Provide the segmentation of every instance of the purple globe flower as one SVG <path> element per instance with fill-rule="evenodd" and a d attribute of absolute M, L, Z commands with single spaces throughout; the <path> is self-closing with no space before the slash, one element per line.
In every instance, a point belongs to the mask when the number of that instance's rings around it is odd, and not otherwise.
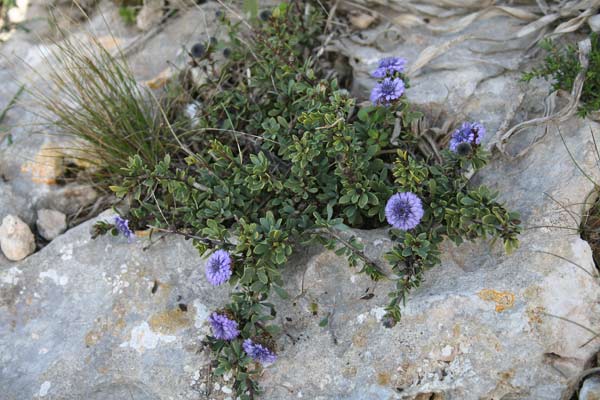
<path fill-rule="evenodd" d="M 250 339 L 246 339 L 243 343 L 243 348 L 247 355 L 256 361 L 262 364 L 270 364 L 274 362 L 277 358 L 276 354 L 263 345 L 254 342 Z"/>
<path fill-rule="evenodd" d="M 121 217 L 117 215 L 114 219 L 114 225 L 118 231 L 120 233 L 130 241 L 134 238 L 134 234 L 128 226 L 129 222 L 128 220 Z"/>
<path fill-rule="evenodd" d="M 405 59 L 397 57 L 388 57 L 380 60 L 378 67 L 372 74 L 373 77 L 378 78 L 384 78 L 388 73 L 392 74 L 395 72 L 403 73 L 405 67 L 406 61 Z"/>
<path fill-rule="evenodd" d="M 232 274 L 232 259 L 228 252 L 224 250 L 216 250 L 209 258 L 206 264 L 206 276 L 209 282 L 214 286 L 220 285 L 229 280 Z"/>
<path fill-rule="evenodd" d="M 464 143 L 468 143 L 472 145 L 480 144 L 482 138 L 485 134 L 485 129 L 482 124 L 474 122 L 465 122 L 458 129 L 453 132 L 451 139 L 449 143 L 449 149 L 454 152 L 457 152 L 457 148 L 459 144 Z"/>
<path fill-rule="evenodd" d="M 385 213 L 388 223 L 395 228 L 406 231 L 412 229 L 418 225 L 424 214 L 422 203 L 418 196 L 411 192 L 404 192 L 395 194 L 389 198 L 385 208 Z"/>
<path fill-rule="evenodd" d="M 226 315 L 220 314 L 216 313 L 211 314 L 208 320 L 212 327 L 213 334 L 217 339 L 230 341 L 238 336 L 240 332 L 238 328 L 238 323 L 234 320 L 229 319 Z"/>
<path fill-rule="evenodd" d="M 371 102 L 375 104 L 383 104 L 387 105 L 392 101 L 398 99 L 404 93 L 405 87 L 403 80 L 399 78 L 385 78 L 373 88 L 370 97 Z"/>

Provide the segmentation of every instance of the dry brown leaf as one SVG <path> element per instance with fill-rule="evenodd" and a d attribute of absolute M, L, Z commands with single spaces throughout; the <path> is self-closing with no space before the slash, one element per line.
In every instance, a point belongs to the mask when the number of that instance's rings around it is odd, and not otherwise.
<path fill-rule="evenodd" d="M 453 20 L 443 26 L 439 26 L 431 25 L 429 27 L 430 30 L 436 32 L 442 32 L 449 33 L 461 31 L 473 23 L 478 18 L 485 13 L 485 10 L 469 14 L 457 20 Z"/>
<path fill-rule="evenodd" d="M 509 15 L 519 19 L 529 21 L 537 19 L 539 15 L 513 7 L 503 6 L 492 6 L 467 15 L 457 20 L 453 19 L 442 26 L 436 26 L 433 24 L 428 25 L 428 27 L 431 31 L 438 32 L 446 32 L 448 33 L 461 31 L 477 20 L 503 15 Z"/>
<path fill-rule="evenodd" d="M 537 19 L 540 15 L 519 8 L 506 6 L 497 6 L 493 7 L 519 19 L 526 20 L 533 20 Z"/>
<path fill-rule="evenodd" d="M 557 26 L 553 33 L 558 34 L 567 33 L 576 31 L 579 27 L 587 21 L 589 17 L 596 14 L 598 8 L 589 8 L 578 16 L 570 20 L 560 24 Z"/>
<path fill-rule="evenodd" d="M 471 8 L 478 9 L 487 7 L 492 5 L 496 1 L 492 0 L 432 0 L 431 2 L 438 5 L 442 6 L 446 8 Z"/>
<path fill-rule="evenodd" d="M 433 18 L 446 18 L 458 15 L 464 14 L 463 10 L 455 8 L 447 9 L 436 5 L 418 4 L 411 4 L 409 9 L 414 12 L 415 11 L 421 14 L 426 15 Z"/>
<path fill-rule="evenodd" d="M 425 23 L 423 20 L 423 18 L 413 14 L 402 14 L 392 19 L 393 23 L 399 26 L 404 27 L 411 27 L 420 25 L 424 25 Z"/>
<path fill-rule="evenodd" d="M 367 29 L 372 23 L 376 21 L 376 17 L 372 15 L 364 13 L 354 13 L 349 16 L 349 19 L 351 23 L 355 28 L 362 29 Z"/>
<path fill-rule="evenodd" d="M 564 122 L 576 113 L 584 82 L 586 73 L 589 66 L 589 54 L 591 50 L 591 42 L 589 38 L 578 43 L 579 55 L 579 61 L 581 65 L 581 69 L 575 79 L 571 93 L 569 103 L 556 113 L 542 117 L 536 118 L 522 122 L 514 126 L 505 133 L 498 132 L 493 142 L 492 146 L 496 148 L 502 153 L 506 155 L 505 145 L 512 136 L 526 128 L 542 125 L 546 125 L 552 122 Z M 539 137 L 532 143 L 515 157 L 519 157 L 526 153 L 540 138 Z"/>
<path fill-rule="evenodd" d="M 426 48 L 420 53 L 416 61 L 412 64 L 407 73 L 408 77 L 414 77 L 415 75 L 421 68 L 440 55 L 448 51 L 452 47 L 467 40 L 475 39 L 473 35 L 462 35 L 454 39 L 448 41 L 440 45 L 433 45 Z"/>
<path fill-rule="evenodd" d="M 558 13 L 546 15 L 535 21 L 528 24 L 518 31 L 515 37 L 520 38 L 536 32 L 560 18 L 560 16 Z"/>

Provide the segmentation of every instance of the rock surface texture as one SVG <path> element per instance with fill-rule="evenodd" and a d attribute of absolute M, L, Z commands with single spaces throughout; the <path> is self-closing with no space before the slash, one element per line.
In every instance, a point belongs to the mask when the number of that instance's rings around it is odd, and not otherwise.
<path fill-rule="evenodd" d="M 345 260 L 319 248 L 304 249 L 286 269 L 285 278 L 291 299 L 279 302 L 277 321 L 286 331 L 278 339 L 279 359 L 263 373 L 264 399 L 362 400 L 367 399 L 522 400 L 562 400 L 570 378 L 581 372 L 598 351 L 600 341 L 579 325 L 600 329 L 599 285 L 589 246 L 576 233 L 584 202 L 594 186 L 573 163 L 554 125 L 546 131 L 534 128 L 514 136 L 506 146 L 510 154 L 520 153 L 536 140 L 535 145 L 516 159 L 496 154 L 490 165 L 474 178 L 501 192 L 508 206 L 521 212 L 525 227 L 520 250 L 507 256 L 498 244 L 480 242 L 445 246 L 441 265 L 427 272 L 423 286 L 412 293 L 403 312 L 403 320 L 393 329 L 384 329 L 380 322 L 390 286 L 384 282 L 375 283 L 349 268 Z M 232 399 L 230 379 L 211 380 L 209 358 L 201 340 L 209 331 L 205 321 L 210 311 L 224 304 L 228 289 L 211 287 L 204 278 L 203 261 L 188 241 L 166 236 L 150 246 L 140 239 L 131 245 L 121 237 L 90 238 L 91 220 L 64 233 L 39 252 L 16 264 L 0 258 L 0 387 L 6 400 L 45 399 L 161 400 L 166 399 Z M 371 9 L 380 17 L 361 33 L 332 43 L 349 57 L 354 68 L 354 92 L 364 97 L 375 82 L 368 74 L 379 59 L 389 54 L 407 57 L 412 86 L 407 93 L 410 100 L 444 121 L 481 120 L 487 127 L 486 145 L 492 145 L 500 128 L 542 113 L 547 86 L 524 85 L 518 81 L 526 67 L 530 37 L 516 37 L 519 30 L 530 21 L 492 6 L 466 27 L 459 13 L 450 15 L 447 30 L 430 30 L 422 17 L 415 19 L 401 9 L 402 2 L 396 0 Z M 129 58 L 141 79 L 149 80 L 164 69 L 157 60 L 181 60 L 180 45 L 190 45 L 207 34 L 197 23 L 214 15 L 213 3 L 181 14 Z M 5 167 L 14 192 L 10 197 L 0 192 L 0 207 L 18 207 L 23 199 L 36 198 L 38 203 L 59 190 L 46 183 L 32 187 L 31 178 L 21 170 L 23 159 L 33 159 L 45 142 L 18 132 L 11 152 L 0 153 L 0 167 Z M 582 168 L 596 180 L 600 179 L 591 132 L 600 132 L 600 125 L 574 117 L 559 125 L 566 144 Z M 370 257 L 380 257 L 391 246 L 384 231 L 358 232 Z M 422 68 L 415 68 L 424 49 L 451 41 L 452 46 Z M 473 11 L 484 2 L 464 2 Z M 319 321 L 329 314 L 329 325 L 319 328 Z M 25 118 L 16 112 L 8 116 L 14 120 Z M 125 31 L 123 43 L 134 40 Z M 421 9 L 435 14 L 432 4 Z M 375 294 L 368 300 L 361 299 L 366 292 Z M 312 303 L 319 305 L 317 315 L 313 315 Z M 0 215 L 7 215 L 11 209 L 0 209 Z M 100 26 L 96 19 L 89 26 Z"/>
<path fill-rule="evenodd" d="M 132 244 L 122 237 L 105 237 L 94 241 L 90 239 L 90 223 L 85 223 L 58 237 L 42 250 L 21 263 L 5 266 L 0 273 L 0 385 L 3 389 L 3 399 L 129 399 L 130 391 L 133 399 L 197 399 L 199 386 L 206 375 L 207 360 L 199 341 L 206 330 L 203 324 L 209 310 L 225 300 L 225 292 L 212 290 L 202 277 L 201 261 L 191 244 L 168 237 L 144 252 L 145 241 Z"/>

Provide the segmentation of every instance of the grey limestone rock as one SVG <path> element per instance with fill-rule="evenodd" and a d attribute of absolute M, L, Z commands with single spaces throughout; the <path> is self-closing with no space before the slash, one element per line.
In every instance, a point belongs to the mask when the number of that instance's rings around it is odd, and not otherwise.
<path fill-rule="evenodd" d="M 41 236 L 48 240 L 52 240 L 65 231 L 67 227 L 65 214 L 55 210 L 47 209 L 42 209 L 37 211 L 38 218 L 36 222 L 37 229 Z"/>

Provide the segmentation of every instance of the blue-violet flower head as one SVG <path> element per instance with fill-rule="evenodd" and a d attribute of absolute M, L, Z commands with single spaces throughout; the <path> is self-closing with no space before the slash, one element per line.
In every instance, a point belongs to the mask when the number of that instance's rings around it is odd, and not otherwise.
<path fill-rule="evenodd" d="M 134 234 L 128 226 L 129 222 L 128 220 L 121 217 L 117 215 L 114 219 L 114 225 L 118 231 L 120 233 L 130 241 L 134 238 Z"/>
<path fill-rule="evenodd" d="M 466 122 L 461 125 L 462 126 L 453 132 L 451 139 L 449 143 L 449 149 L 454 152 L 457 152 L 457 148 L 460 143 L 468 143 L 472 145 L 480 144 L 482 138 L 485 134 L 485 129 L 483 125 L 479 123 L 473 122 Z"/>
<path fill-rule="evenodd" d="M 208 319 L 211 325 L 214 337 L 221 340 L 225 340 L 229 341 L 237 337 L 240 332 L 238 328 L 238 323 L 234 320 L 229 319 L 226 315 L 220 314 L 213 312 Z"/>
<path fill-rule="evenodd" d="M 406 231 L 412 229 L 418 225 L 424 214 L 422 203 L 418 196 L 411 192 L 404 192 L 395 194 L 389 198 L 385 208 L 385 213 L 388 223 L 395 228 Z"/>
<path fill-rule="evenodd" d="M 370 97 L 371 102 L 375 104 L 383 104 L 387 105 L 392 101 L 397 99 L 401 97 L 404 92 L 405 88 L 403 80 L 399 78 L 388 78 L 390 77 L 384 79 L 375 86 L 372 91 Z"/>
<path fill-rule="evenodd" d="M 405 68 L 406 60 L 402 58 L 398 57 L 388 57 L 380 60 L 378 67 L 372 74 L 373 77 L 378 78 L 384 78 L 389 73 L 390 75 L 396 72 L 402 73 Z"/>
<path fill-rule="evenodd" d="M 270 364 L 276 361 L 277 357 L 275 353 L 270 350 L 266 347 L 258 343 L 254 343 L 251 339 L 246 339 L 243 343 L 243 348 L 247 355 L 256 361 L 262 364 Z"/>
<path fill-rule="evenodd" d="M 214 286 L 220 285 L 229 280 L 232 274 L 232 258 L 228 252 L 224 250 L 216 250 L 209 258 L 206 264 L 206 276 L 209 282 Z"/>

